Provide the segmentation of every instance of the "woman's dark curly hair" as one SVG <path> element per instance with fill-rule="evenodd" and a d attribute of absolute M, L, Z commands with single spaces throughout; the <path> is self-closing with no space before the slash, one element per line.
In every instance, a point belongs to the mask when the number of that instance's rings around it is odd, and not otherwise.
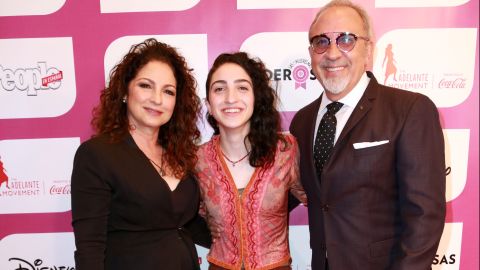
<path fill-rule="evenodd" d="M 196 92 L 197 83 L 186 63 L 185 59 L 172 47 L 153 38 L 151 38 L 132 46 L 128 53 L 124 56 L 120 63 L 115 66 L 110 73 L 110 77 L 107 87 L 102 90 L 99 105 L 93 111 L 92 126 L 98 135 L 104 134 L 109 136 L 112 142 L 118 142 L 129 133 L 129 124 L 127 116 L 127 104 L 121 100 L 128 95 L 128 86 L 130 82 L 145 65 L 151 61 L 159 61 L 169 65 L 172 69 L 177 83 L 176 94 L 176 104 L 171 119 L 160 127 L 158 142 L 165 151 L 162 158 L 172 170 L 173 174 L 179 178 L 186 173 L 191 173 L 197 160 L 196 155 L 197 143 L 201 135 L 196 125 L 200 112 L 201 104 Z"/>
<path fill-rule="evenodd" d="M 257 58 L 251 58 L 246 52 L 236 52 L 234 53 L 223 53 L 216 58 L 208 74 L 206 82 L 206 97 L 208 101 L 212 75 L 224 64 L 229 63 L 236 64 L 243 68 L 252 80 L 254 97 L 254 107 L 252 116 L 250 119 L 250 130 L 245 139 L 250 143 L 251 147 L 249 162 L 251 166 L 268 168 L 273 164 L 278 141 L 283 141 L 284 149 L 287 147 L 287 143 L 281 132 L 280 116 L 276 106 L 278 99 L 275 91 L 270 85 L 267 70 L 263 62 Z M 207 112 L 207 120 L 214 130 L 214 134 L 219 134 L 219 128 L 216 120 Z"/>

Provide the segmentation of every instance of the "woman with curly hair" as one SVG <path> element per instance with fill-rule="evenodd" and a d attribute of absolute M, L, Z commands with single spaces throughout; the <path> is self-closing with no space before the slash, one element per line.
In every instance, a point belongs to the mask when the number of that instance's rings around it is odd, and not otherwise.
<path fill-rule="evenodd" d="M 290 192 L 302 202 L 306 204 L 306 197 L 299 180 L 298 161 L 298 148 L 294 136 L 280 133 L 280 117 L 276 107 L 277 98 L 275 92 L 269 84 L 269 79 L 265 66 L 260 60 L 251 58 L 244 52 L 219 55 L 208 73 L 206 85 L 207 93 L 206 105 L 208 110 L 207 119 L 214 130 L 214 135 L 211 140 L 200 147 L 196 170 L 201 192 L 202 204 L 200 212 L 207 220 L 215 237 L 207 258 L 210 263 L 210 269 L 290 269 L 290 259 L 288 239 L 288 198 Z"/>
<path fill-rule="evenodd" d="M 199 115 L 200 102 L 195 92 L 196 83 L 183 57 L 172 47 L 152 38 L 131 47 L 119 64 L 113 68 L 107 87 L 101 92 L 100 103 L 94 110 L 92 124 L 96 132 L 93 138 L 81 144 L 75 156 L 72 175 L 72 221 L 77 249 L 75 253 L 76 269 L 81 270 L 188 269 L 199 269 L 198 260 L 192 237 L 195 233 L 184 227 L 191 224 L 196 224 L 199 200 L 199 190 L 193 173 L 196 160 L 196 143 L 201 135 L 195 124 Z"/>

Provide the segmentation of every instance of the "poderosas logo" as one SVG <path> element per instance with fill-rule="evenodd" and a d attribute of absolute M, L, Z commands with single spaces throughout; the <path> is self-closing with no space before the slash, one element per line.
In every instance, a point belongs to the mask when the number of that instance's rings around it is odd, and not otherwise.
<path fill-rule="evenodd" d="M 13 69 L 5 68 L 0 65 L 0 86 L 3 90 L 12 91 L 16 89 L 22 91 L 26 90 L 27 96 L 37 96 L 38 90 L 57 90 L 61 85 L 61 81 L 63 78 L 63 72 L 54 67 L 48 67 L 46 62 L 37 62 L 37 68 L 21 68 Z"/>
<path fill-rule="evenodd" d="M 295 81 L 295 89 L 303 88 L 305 91 L 307 88 L 307 80 L 316 80 L 316 78 L 312 71 L 310 62 L 306 59 L 297 59 L 284 68 L 276 68 L 272 70 L 267 69 L 267 73 L 269 77 L 269 79 L 276 82 L 281 81 Z"/>
<path fill-rule="evenodd" d="M 456 262 L 456 254 L 436 254 L 433 260 L 432 264 L 434 265 L 455 264 Z"/>
<path fill-rule="evenodd" d="M 8 185 L 8 177 L 6 173 L 6 171 L 3 166 L 3 162 L 1 160 L 1 155 L 0 158 L 0 188 L 5 181 L 7 187 Z"/>

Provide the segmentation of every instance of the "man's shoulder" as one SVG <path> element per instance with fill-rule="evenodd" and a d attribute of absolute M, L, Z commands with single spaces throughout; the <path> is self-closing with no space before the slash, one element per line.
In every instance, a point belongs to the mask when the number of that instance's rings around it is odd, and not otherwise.
<path fill-rule="evenodd" d="M 436 105 L 434 103 L 429 97 L 421 93 L 411 91 L 392 87 L 379 84 L 377 88 L 377 92 L 376 96 L 377 98 L 376 107 L 385 112 L 390 112 L 395 115 L 403 115 L 410 114 L 410 112 L 415 111 L 418 113 L 423 112 L 430 112 L 437 111 Z"/>
<path fill-rule="evenodd" d="M 318 109 L 319 105 L 319 99 L 316 99 L 309 104 L 303 107 L 298 111 L 294 115 L 290 124 L 290 128 L 289 128 L 291 135 L 292 133 L 295 137 L 296 136 L 300 135 L 298 133 L 305 129 L 309 123 L 311 121 L 315 121 L 316 117 L 315 119 Z"/>
<path fill-rule="evenodd" d="M 316 114 L 316 110 L 315 110 L 318 106 L 318 99 L 316 99 L 296 112 L 292 120 L 292 122 L 311 114 Z"/>

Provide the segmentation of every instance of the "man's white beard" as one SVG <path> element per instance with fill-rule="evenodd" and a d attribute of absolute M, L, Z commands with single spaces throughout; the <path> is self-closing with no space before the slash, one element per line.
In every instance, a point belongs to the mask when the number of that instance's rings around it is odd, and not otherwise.
<path fill-rule="evenodd" d="M 338 94 L 342 92 L 346 87 L 349 81 L 349 77 L 347 76 L 339 78 L 331 78 L 323 80 L 323 86 L 325 89 L 327 91 L 333 94 Z"/>

